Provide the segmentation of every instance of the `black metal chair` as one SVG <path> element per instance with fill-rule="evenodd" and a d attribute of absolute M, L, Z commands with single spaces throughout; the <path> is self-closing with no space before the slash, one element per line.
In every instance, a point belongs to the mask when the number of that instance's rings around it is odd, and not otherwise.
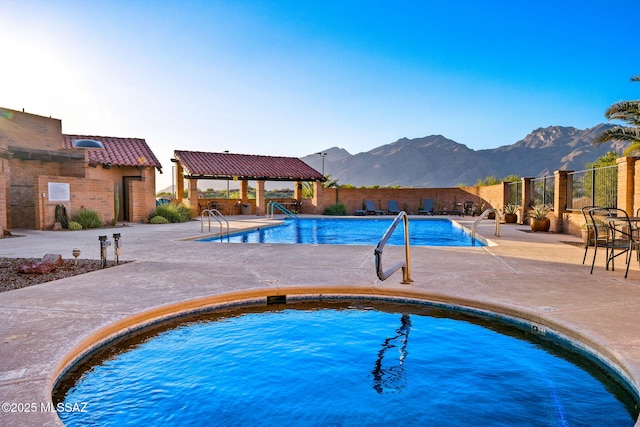
<path fill-rule="evenodd" d="M 597 207 L 586 207 L 582 209 L 585 216 L 587 232 L 587 236 L 584 243 L 594 247 L 594 251 L 591 268 L 591 275 L 593 271 L 598 248 L 605 248 L 606 252 L 606 258 L 608 261 L 608 253 L 607 244 L 609 228 L 608 227 L 607 219 L 609 215 L 609 211 L 607 208 Z M 589 247 L 585 246 L 585 252 L 583 260 L 583 264 Z M 592 233 L 592 237 L 588 237 L 590 232 Z"/>
<path fill-rule="evenodd" d="M 594 225 L 589 216 L 588 211 L 597 207 L 593 206 L 586 206 L 581 209 L 585 221 L 584 225 L 585 231 L 584 249 L 585 249 L 582 263 L 585 264 L 586 259 L 589 246 L 595 246 L 596 241 L 595 236 Z"/>
<path fill-rule="evenodd" d="M 633 249 L 640 250 L 640 239 L 638 238 L 637 227 L 630 220 L 628 215 L 625 210 L 614 208 L 593 208 L 588 211 L 593 225 L 595 237 L 594 256 L 592 263 L 591 272 L 592 274 L 598 247 L 604 246 L 606 250 L 606 269 L 609 270 L 610 263 L 613 272 L 615 268 L 615 258 L 624 255 L 626 264 L 625 278 L 627 277 Z"/>
<path fill-rule="evenodd" d="M 476 206 L 475 202 L 471 201 L 465 201 L 463 204 L 463 215 L 468 215 L 475 216 L 476 212 Z"/>

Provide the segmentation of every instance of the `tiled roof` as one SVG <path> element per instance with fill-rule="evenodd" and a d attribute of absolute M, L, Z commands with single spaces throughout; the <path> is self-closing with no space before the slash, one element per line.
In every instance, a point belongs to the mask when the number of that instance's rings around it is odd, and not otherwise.
<path fill-rule="evenodd" d="M 175 150 L 174 157 L 182 164 L 185 177 L 219 179 L 245 179 L 275 181 L 324 181 L 323 175 L 298 158 L 222 153 L 218 153 L 191 151 L 183 151 Z"/>
<path fill-rule="evenodd" d="M 90 139 L 102 142 L 106 149 L 88 149 L 88 158 L 90 162 L 94 162 L 100 164 L 110 164 L 116 166 L 130 166 L 155 167 L 160 171 L 162 167 L 160 163 L 148 146 L 144 139 L 136 138 L 127 138 L 77 135 L 69 135 L 63 134 L 63 141 L 64 147 L 69 149 L 72 148 L 72 141 L 78 139 Z"/>

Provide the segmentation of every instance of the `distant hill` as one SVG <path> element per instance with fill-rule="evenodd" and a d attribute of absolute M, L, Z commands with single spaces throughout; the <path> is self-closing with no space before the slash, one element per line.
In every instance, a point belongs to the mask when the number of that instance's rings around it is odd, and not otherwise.
<path fill-rule="evenodd" d="M 571 127 L 554 126 L 536 129 L 523 139 L 511 145 L 476 151 L 438 134 L 414 139 L 402 138 L 392 143 L 375 148 L 369 151 L 352 155 L 343 149 L 335 147 L 322 151 L 327 153 L 324 162 L 325 174 L 329 174 L 341 184 L 351 184 L 357 186 L 451 187 L 461 184 L 473 185 L 479 179 L 489 176 L 500 178 L 513 174 L 525 177 L 537 177 L 551 174 L 556 170 L 583 170 L 587 162 L 592 162 L 611 150 L 622 151 L 624 143 L 606 143 L 596 148 L 592 143 L 596 136 L 613 125 L 601 124 L 591 128 L 582 130 Z M 301 159 L 319 172 L 322 168 L 322 157 L 316 154 L 310 154 Z"/>

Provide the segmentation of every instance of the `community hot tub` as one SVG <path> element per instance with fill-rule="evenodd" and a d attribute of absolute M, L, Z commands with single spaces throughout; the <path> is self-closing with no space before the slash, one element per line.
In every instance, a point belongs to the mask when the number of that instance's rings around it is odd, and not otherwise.
<path fill-rule="evenodd" d="M 541 324 L 506 314 L 473 307 L 389 295 L 329 294 L 311 293 L 309 289 L 282 295 L 237 295 L 192 301 L 142 314 L 105 330 L 70 357 L 60 371 L 53 398 L 63 408 L 86 402 L 86 412 L 61 410 L 60 417 L 68 425 L 122 425 L 126 424 L 167 425 L 374 425 L 386 424 L 423 425 L 486 425 L 492 423 L 511 425 L 633 425 L 638 415 L 637 396 L 621 368 L 579 342 Z"/>

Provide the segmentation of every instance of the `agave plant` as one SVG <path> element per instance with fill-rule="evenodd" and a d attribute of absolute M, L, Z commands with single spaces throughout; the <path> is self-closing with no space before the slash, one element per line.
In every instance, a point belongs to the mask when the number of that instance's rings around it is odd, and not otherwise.
<path fill-rule="evenodd" d="M 547 206 L 542 204 L 538 204 L 538 205 L 533 206 L 532 210 L 528 212 L 528 218 L 539 219 L 545 219 L 550 211 L 550 210 Z"/>
<path fill-rule="evenodd" d="M 517 214 L 518 212 L 519 207 L 517 205 L 509 203 L 503 207 L 503 213 L 506 214 Z"/>

